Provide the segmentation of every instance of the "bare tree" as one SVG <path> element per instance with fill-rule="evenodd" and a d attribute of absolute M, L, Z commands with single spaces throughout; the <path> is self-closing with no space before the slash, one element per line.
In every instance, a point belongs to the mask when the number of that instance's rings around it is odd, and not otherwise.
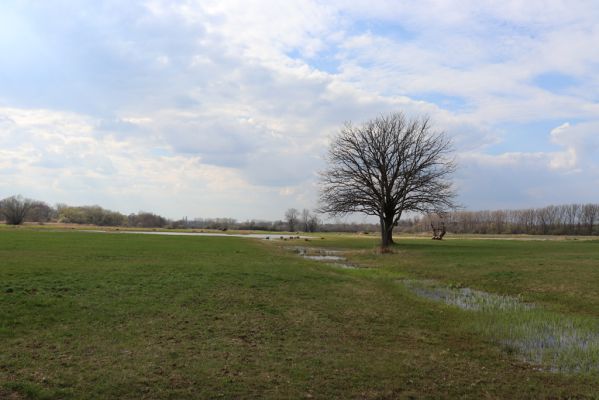
<path fill-rule="evenodd" d="M 32 201 L 23 197 L 19 195 L 20 196 L 12 196 L 0 201 L 0 211 L 4 217 L 7 224 L 12 225 L 19 225 L 23 223 L 33 203 Z"/>
<path fill-rule="evenodd" d="M 393 113 L 370 120 L 358 127 L 347 122 L 339 135 L 334 138 L 330 146 L 328 156 L 328 168 L 321 173 L 320 211 L 334 215 L 342 215 L 356 212 L 379 217 L 381 231 L 382 247 L 387 247 L 393 243 L 393 229 L 405 211 L 424 212 L 441 212 L 446 209 L 456 207 L 453 200 L 455 196 L 449 177 L 455 170 L 454 162 L 448 157 L 451 150 L 451 144 L 444 134 L 432 131 L 429 118 L 407 119 L 402 113 Z"/>
<path fill-rule="evenodd" d="M 310 219 L 308 221 L 308 228 L 307 232 L 316 232 L 319 228 L 319 224 L 320 226 L 321 222 L 319 218 L 316 214 L 312 214 L 310 217 Z"/>
<path fill-rule="evenodd" d="M 311 218 L 311 214 L 309 210 L 307 209 L 303 209 L 301 214 L 301 218 L 302 228 L 304 232 L 309 232 L 309 223 Z"/>
<path fill-rule="evenodd" d="M 299 212 L 296 208 L 291 208 L 286 211 L 285 215 L 285 219 L 288 225 L 289 231 L 293 232 L 294 231 L 295 231 L 299 221 Z"/>
<path fill-rule="evenodd" d="M 599 204 L 586 204 L 582 206 L 582 210 L 581 214 L 582 224 L 586 227 L 588 236 L 593 234 L 593 229 L 595 222 L 599 217 Z"/>

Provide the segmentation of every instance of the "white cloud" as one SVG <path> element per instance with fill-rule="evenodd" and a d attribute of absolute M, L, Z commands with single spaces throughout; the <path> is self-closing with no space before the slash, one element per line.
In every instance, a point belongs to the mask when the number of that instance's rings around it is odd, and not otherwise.
<path fill-rule="evenodd" d="M 311 207 L 315 205 L 315 172 L 322 167 L 322 156 L 328 140 L 345 120 L 362 121 L 384 112 L 402 110 L 409 115 L 428 113 L 438 129 L 445 130 L 454 140 L 464 171 L 458 176 L 464 195 L 463 203 L 482 204 L 484 198 L 473 189 L 490 177 L 509 193 L 511 175 L 518 174 L 518 181 L 535 180 L 533 191 L 520 190 L 522 203 L 543 193 L 553 203 L 550 178 L 569 174 L 571 182 L 598 179 L 597 149 L 599 66 L 599 10 L 594 2 L 511 1 L 500 3 L 426 1 L 418 2 L 373 1 L 179 1 L 153 0 L 142 2 L 58 2 L 52 5 L 16 3 L 0 19 L 0 49 L 6 60 L 0 67 L 0 105 L 1 191 L 7 195 L 19 192 L 50 201 L 97 203 L 132 212 L 145 207 L 177 218 L 181 212 L 194 216 L 279 217 L 287 207 Z M 547 119 L 573 122 L 544 133 L 537 149 L 519 149 L 533 139 L 526 135 L 509 143 L 502 123 L 530 124 Z M 563 92 L 534 84 L 536 77 L 549 72 L 571 77 L 575 83 Z M 9 33 L 23 42 L 1 40 Z"/>
<path fill-rule="evenodd" d="M 564 148 L 563 156 L 556 159 L 554 167 L 564 167 L 573 168 L 577 167 L 587 169 L 597 169 L 597 161 L 599 154 L 599 122 L 588 122 L 576 124 L 565 123 L 552 130 L 550 135 L 551 142 Z"/>

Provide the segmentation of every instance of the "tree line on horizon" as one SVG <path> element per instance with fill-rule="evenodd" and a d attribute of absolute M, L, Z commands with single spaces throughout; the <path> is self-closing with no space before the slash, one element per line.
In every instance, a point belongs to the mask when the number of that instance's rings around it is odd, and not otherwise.
<path fill-rule="evenodd" d="M 11 225 L 19 225 L 25 222 L 29 222 L 42 224 L 51 222 L 106 226 L 158 227 L 163 227 L 171 223 L 168 219 L 150 212 L 141 212 L 125 215 L 119 212 L 106 209 L 97 205 L 87 206 L 72 206 L 62 203 L 52 206 L 42 201 L 28 199 L 21 196 L 11 196 L 0 201 L 0 219 Z"/>
<path fill-rule="evenodd" d="M 104 226 L 152 228 L 230 230 L 329 232 L 359 232 L 366 233 L 375 232 L 380 229 L 380 225 L 375 223 L 335 222 L 323 222 L 315 212 L 290 208 L 285 213 L 284 219 L 273 221 L 251 219 L 242 222 L 232 218 L 201 218 L 172 220 L 150 212 L 140 212 L 127 215 L 97 206 L 71 206 L 61 203 L 53 207 L 42 201 L 26 199 L 20 196 L 13 196 L 0 201 L 0 219 L 6 223 L 16 225 L 26 222 L 42 224 L 47 223 L 63 223 Z M 542 235 L 599 235 L 599 204 L 581 204 L 551 205 L 546 207 L 509 210 L 457 211 L 449 212 L 443 215 L 429 214 L 400 220 L 395 229 L 397 233 L 422 233 L 431 231 L 431 226 L 443 222 L 450 233 L 461 234 L 519 234 Z"/>
<path fill-rule="evenodd" d="M 97 205 L 87 206 L 71 206 L 62 203 L 52 206 L 42 201 L 28 199 L 21 196 L 11 196 L 0 201 L 0 220 L 11 225 L 19 225 L 26 222 L 42 224 L 49 223 L 59 223 L 104 226 L 145 228 L 194 229 L 220 230 L 225 231 L 230 229 L 241 230 L 272 231 L 300 231 L 307 232 L 326 231 L 347 232 L 368 231 L 377 230 L 376 224 L 360 223 L 345 223 L 341 222 L 323 223 L 319 218 L 317 214 L 306 209 L 300 211 L 294 208 L 288 209 L 283 220 L 272 221 L 252 219 L 244 221 L 238 221 L 232 218 L 199 218 L 189 219 L 185 218 L 177 220 L 169 219 L 154 213 L 142 211 L 128 215 L 115 211 L 109 210 Z"/>
<path fill-rule="evenodd" d="M 575 204 L 551 205 L 546 207 L 508 210 L 460 211 L 449 212 L 441 216 L 432 214 L 401 221 L 399 229 L 403 231 L 416 233 L 430 231 L 432 226 L 443 222 L 448 232 L 459 234 L 518 234 L 541 235 L 594 235 L 599 234 L 599 204 L 588 203 L 586 204 Z"/>

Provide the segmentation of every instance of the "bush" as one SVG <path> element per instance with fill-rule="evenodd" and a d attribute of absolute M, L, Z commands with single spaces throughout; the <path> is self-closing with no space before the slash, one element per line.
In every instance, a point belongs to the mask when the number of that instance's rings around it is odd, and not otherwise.
<path fill-rule="evenodd" d="M 30 199 L 26 199 L 19 195 L 20 196 L 12 196 L 0 201 L 0 212 L 4 217 L 7 224 L 12 225 L 18 225 L 22 224 L 25 220 L 27 214 L 31 208 L 33 203 Z"/>

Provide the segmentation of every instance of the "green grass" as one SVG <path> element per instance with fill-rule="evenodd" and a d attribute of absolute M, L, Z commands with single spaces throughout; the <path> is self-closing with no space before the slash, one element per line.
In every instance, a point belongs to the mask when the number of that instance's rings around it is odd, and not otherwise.
<path fill-rule="evenodd" d="M 421 279 L 432 279 L 456 286 L 470 287 L 490 292 L 515 296 L 522 296 L 524 301 L 535 302 L 556 311 L 599 317 L 599 240 L 478 240 L 473 238 L 436 241 L 425 239 L 408 239 L 396 238 L 395 254 L 376 256 L 377 241 L 372 238 L 338 236 L 326 240 L 309 242 L 310 246 L 342 248 L 353 251 L 349 258 L 363 265 L 391 274 Z"/>
<path fill-rule="evenodd" d="M 435 279 L 449 284 L 458 283 L 503 295 L 520 295 L 553 311 L 591 317 L 598 314 L 597 267 L 597 242 L 522 242 L 459 240 L 438 242 L 415 240 L 400 242 L 394 255 L 375 254 L 375 239 L 330 236 L 301 244 L 352 249 L 351 261 L 373 268 L 354 270 L 334 269 L 316 261 L 304 260 L 281 247 L 289 244 L 234 238 L 144 236 L 2 228 L 0 232 L 0 398 L 67 399 L 304 398 L 567 398 L 596 398 L 599 388 L 597 374 L 562 374 L 543 371 L 506 352 L 483 333 L 473 329 L 467 312 L 423 299 L 396 282 L 402 278 Z M 583 293 L 583 299 L 570 293 Z"/>

